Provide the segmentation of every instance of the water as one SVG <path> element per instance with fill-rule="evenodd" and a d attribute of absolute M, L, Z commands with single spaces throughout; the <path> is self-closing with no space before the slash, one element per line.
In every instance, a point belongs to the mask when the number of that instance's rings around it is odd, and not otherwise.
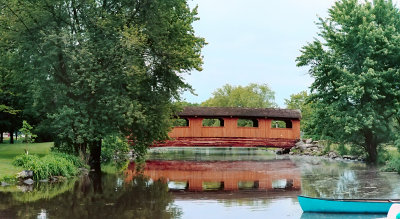
<path fill-rule="evenodd" d="M 376 168 L 357 162 L 342 162 L 313 157 L 299 157 L 279 156 L 263 149 L 249 148 L 163 148 L 151 150 L 145 166 L 139 172 L 137 165 L 132 163 L 121 173 L 116 173 L 108 168 L 101 174 L 92 173 L 86 176 L 60 183 L 39 183 L 31 187 L 0 187 L 0 218 L 145 218 L 342 218 L 378 218 L 386 215 L 355 215 L 303 213 L 297 201 L 297 194 L 317 197 L 350 198 L 400 198 L 400 176 L 395 173 L 381 173 Z"/>

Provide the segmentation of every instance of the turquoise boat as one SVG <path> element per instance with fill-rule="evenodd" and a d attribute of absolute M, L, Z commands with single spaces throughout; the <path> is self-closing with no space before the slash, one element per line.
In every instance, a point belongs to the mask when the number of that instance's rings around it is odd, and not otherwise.
<path fill-rule="evenodd" d="M 302 196 L 298 196 L 298 200 L 303 211 L 306 212 L 338 213 L 382 213 L 387 214 L 392 204 L 396 203 L 400 205 L 400 199 L 392 200 L 394 199 L 336 199 L 318 198 L 314 198 Z"/>

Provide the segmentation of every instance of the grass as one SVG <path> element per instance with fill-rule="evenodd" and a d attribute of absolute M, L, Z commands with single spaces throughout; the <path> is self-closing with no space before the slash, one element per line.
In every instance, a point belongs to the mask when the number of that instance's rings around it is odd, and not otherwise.
<path fill-rule="evenodd" d="M 52 147 L 54 142 L 48 142 L 44 143 L 36 143 L 28 145 L 24 143 L 8 144 L 0 144 L 0 179 L 7 176 L 12 176 L 24 169 L 21 167 L 16 167 L 12 165 L 13 159 L 17 156 L 25 153 L 25 149 L 29 150 L 29 154 L 35 154 L 39 156 L 43 156 L 49 154 L 51 145 Z"/>

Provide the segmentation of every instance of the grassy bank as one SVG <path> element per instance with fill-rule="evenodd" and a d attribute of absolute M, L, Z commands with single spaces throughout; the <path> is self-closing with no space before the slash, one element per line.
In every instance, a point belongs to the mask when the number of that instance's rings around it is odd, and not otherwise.
<path fill-rule="evenodd" d="M 35 154 L 39 156 L 43 156 L 49 154 L 51 145 L 52 147 L 54 142 L 48 142 L 44 143 L 36 143 L 28 145 L 24 143 L 8 144 L 0 144 L 0 179 L 6 176 L 13 176 L 24 168 L 20 167 L 16 167 L 12 165 L 13 159 L 17 156 L 25 153 L 25 149 L 29 150 L 29 154 Z"/>

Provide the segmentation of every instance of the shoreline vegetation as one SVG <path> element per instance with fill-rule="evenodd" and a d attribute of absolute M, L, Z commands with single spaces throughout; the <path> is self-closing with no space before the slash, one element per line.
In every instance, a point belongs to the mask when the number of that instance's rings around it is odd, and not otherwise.
<path fill-rule="evenodd" d="M 283 149 L 277 150 L 276 154 L 286 154 L 291 155 L 310 156 L 323 157 L 328 159 L 340 161 L 350 161 L 367 162 L 367 156 L 368 156 L 366 152 L 352 146 L 343 144 L 338 144 L 327 141 L 322 140 L 318 141 L 314 141 L 311 139 L 303 139 L 296 143 L 295 147 L 288 149 Z M 379 148 L 378 161 L 376 164 L 380 167 L 380 171 L 385 172 L 396 172 L 400 174 L 400 153 L 395 146 L 391 145 L 384 145 Z"/>
<path fill-rule="evenodd" d="M 35 182 L 46 182 L 63 181 L 64 179 L 88 172 L 88 167 L 82 159 L 76 156 L 52 151 L 53 142 L 27 144 L 19 142 L 15 144 L 0 144 L 0 185 L 5 186 L 12 184 L 23 183 L 28 179 L 32 179 L 24 183 L 27 184 Z M 366 154 L 361 151 L 357 151 L 347 145 L 341 145 L 335 144 L 325 141 L 314 141 L 311 139 L 304 139 L 295 144 L 297 145 L 289 150 L 275 150 L 277 154 L 284 154 L 306 156 L 316 156 L 339 161 L 353 161 L 366 162 Z M 385 145 L 380 152 L 379 162 L 380 170 L 387 172 L 399 172 L 400 168 L 399 153 L 395 146 Z"/>
<path fill-rule="evenodd" d="M 0 181 L 2 186 L 6 186 L 12 184 L 23 183 L 28 185 L 34 183 L 32 182 L 62 181 L 66 178 L 75 176 L 82 172 L 86 172 L 86 167 L 82 159 L 76 156 L 57 152 L 50 150 L 54 146 L 53 142 L 42 143 L 28 144 L 24 143 L 8 144 L 0 144 Z"/>

